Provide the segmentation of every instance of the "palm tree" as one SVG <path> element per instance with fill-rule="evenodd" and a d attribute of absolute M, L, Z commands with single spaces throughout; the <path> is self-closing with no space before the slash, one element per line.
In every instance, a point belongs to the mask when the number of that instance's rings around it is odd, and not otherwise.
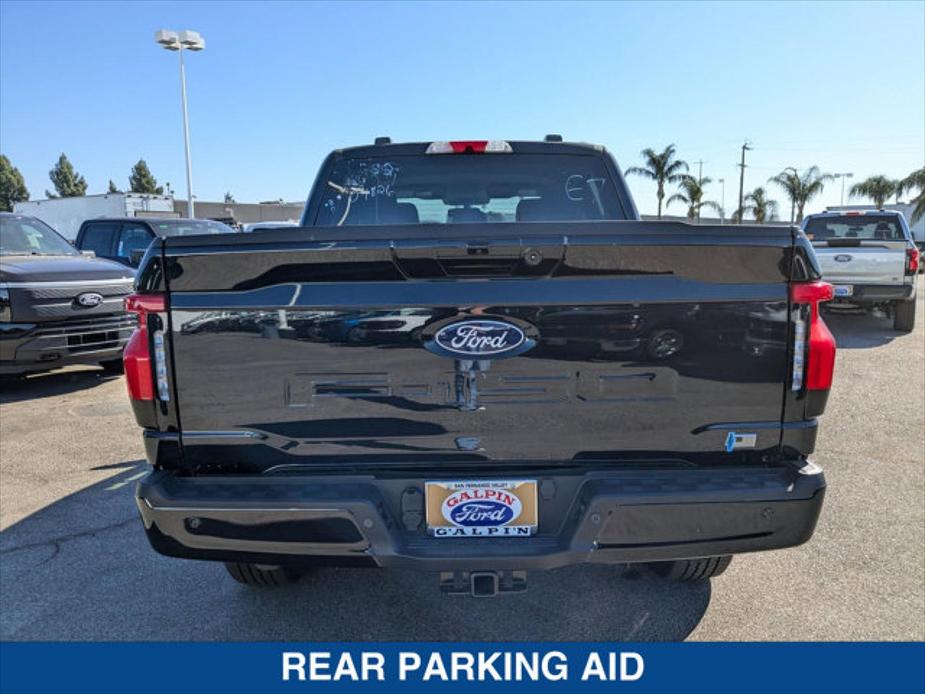
<path fill-rule="evenodd" d="M 770 183 L 774 183 L 784 190 L 791 203 L 790 222 L 792 224 L 795 218 L 796 202 L 800 195 L 800 178 L 796 168 L 789 167 L 767 181 Z"/>
<path fill-rule="evenodd" d="M 777 175 L 769 179 L 769 183 L 774 183 L 781 187 L 791 202 L 791 214 L 790 219 L 791 223 L 800 223 L 803 219 L 805 205 L 823 191 L 825 183 L 833 178 L 830 174 L 821 173 L 818 166 L 810 166 L 802 175 L 793 167 L 789 167 Z"/>
<path fill-rule="evenodd" d="M 914 206 L 911 218 L 911 223 L 915 224 L 925 216 L 925 166 L 913 172 L 899 182 L 897 188 L 897 196 L 909 191 L 918 190 L 918 194 L 910 201 Z"/>
<path fill-rule="evenodd" d="M 641 155 L 645 161 L 645 167 L 631 167 L 626 170 L 626 174 L 639 175 L 657 181 L 658 219 L 662 217 L 662 202 L 665 195 L 665 184 L 679 182 L 689 169 L 686 162 L 675 158 L 676 149 L 674 144 L 670 144 L 660 153 L 656 153 L 652 148 L 647 148 L 642 151 Z"/>
<path fill-rule="evenodd" d="M 882 209 L 887 200 L 895 194 L 898 194 L 899 181 L 893 180 L 881 175 L 876 175 L 868 178 L 852 186 L 850 190 L 851 197 L 863 197 L 870 198 L 874 202 L 876 209 Z"/>
<path fill-rule="evenodd" d="M 758 187 L 744 197 L 744 213 L 750 213 L 754 216 L 756 223 L 762 224 L 766 221 L 770 221 L 776 218 L 778 207 L 778 203 L 774 200 L 768 198 L 764 188 Z M 744 215 L 737 213 L 740 219 Z"/>
<path fill-rule="evenodd" d="M 703 208 L 709 208 L 721 214 L 721 206 L 714 201 L 703 200 L 703 186 L 710 183 L 712 179 L 705 177 L 699 180 L 689 175 L 683 175 L 679 184 L 679 191 L 668 199 L 666 206 L 670 206 L 673 202 L 680 202 L 688 206 L 687 216 L 689 220 L 699 219 Z"/>

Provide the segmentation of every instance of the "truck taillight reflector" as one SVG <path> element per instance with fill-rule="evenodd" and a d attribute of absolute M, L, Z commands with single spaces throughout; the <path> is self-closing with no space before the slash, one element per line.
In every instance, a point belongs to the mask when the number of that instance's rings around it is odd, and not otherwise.
<path fill-rule="evenodd" d="M 798 310 L 794 330 L 794 352 L 792 370 L 792 390 L 830 390 L 833 378 L 836 348 L 835 339 L 821 317 L 819 308 L 820 304 L 833 299 L 833 286 L 825 282 L 816 281 L 791 284 L 790 298 Z"/>
<path fill-rule="evenodd" d="M 130 400 L 150 401 L 154 399 L 154 385 L 157 381 L 159 394 L 162 390 L 169 395 L 166 378 L 166 360 L 164 355 L 162 330 L 155 331 L 160 334 L 160 349 L 156 349 L 159 359 L 158 367 L 163 367 L 163 380 L 159 369 L 156 380 L 152 369 L 151 346 L 148 323 L 148 314 L 165 312 L 166 308 L 165 296 L 161 295 L 150 295 L 134 294 L 125 298 L 124 303 L 126 311 L 138 314 L 138 324 L 123 352 L 123 361 Z"/>

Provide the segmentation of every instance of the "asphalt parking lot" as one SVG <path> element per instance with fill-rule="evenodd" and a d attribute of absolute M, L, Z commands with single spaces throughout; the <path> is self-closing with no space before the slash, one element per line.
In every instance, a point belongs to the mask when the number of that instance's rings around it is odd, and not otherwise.
<path fill-rule="evenodd" d="M 925 640 L 925 380 L 925 301 L 919 301 L 916 332 L 897 334 L 884 316 L 830 315 L 827 320 L 840 345 L 835 382 L 814 458 L 825 470 L 830 488 L 814 540 L 800 548 L 739 557 L 721 578 L 684 585 L 666 584 L 644 572 L 599 566 L 574 567 L 532 576 L 526 594 L 490 600 L 442 597 L 432 574 L 365 569 L 322 569 L 295 585 L 273 590 L 252 590 L 233 582 L 220 565 L 164 558 L 150 550 L 132 500 L 135 481 L 147 471 L 140 437 L 129 408 L 122 379 L 106 377 L 97 369 L 77 368 L 33 377 L 0 393 L 0 638 L 16 640 L 597 640 Z"/>

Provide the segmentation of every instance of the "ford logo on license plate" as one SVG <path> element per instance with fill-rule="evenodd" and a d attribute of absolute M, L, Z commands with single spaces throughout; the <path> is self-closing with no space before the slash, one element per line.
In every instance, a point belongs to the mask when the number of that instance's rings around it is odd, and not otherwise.
<path fill-rule="evenodd" d="M 496 319 L 466 319 L 453 322 L 438 329 L 425 345 L 428 350 L 439 355 L 467 359 L 497 359 L 509 357 L 522 353 L 535 346 L 535 341 L 528 337 L 525 330 L 510 322 Z"/>

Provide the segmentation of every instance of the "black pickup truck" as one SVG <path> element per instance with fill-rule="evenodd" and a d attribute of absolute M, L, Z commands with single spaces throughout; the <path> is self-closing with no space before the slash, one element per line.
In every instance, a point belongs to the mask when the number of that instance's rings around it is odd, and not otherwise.
<path fill-rule="evenodd" d="M 668 577 L 684 580 L 718 575 L 735 553 L 791 547 L 811 538 L 822 504 L 826 482 L 809 458 L 832 379 L 836 345 L 818 312 L 833 290 L 821 280 L 811 244 L 798 228 L 641 222 L 617 164 L 602 147 L 548 139 L 544 142 L 471 141 L 373 145 L 335 151 L 326 159 L 306 205 L 301 227 L 248 235 L 156 239 L 140 265 L 135 294 L 127 302 L 140 324 L 124 354 L 130 394 L 154 471 L 137 485 L 137 503 L 152 547 L 168 556 L 221 561 L 241 583 L 269 585 L 291 580 L 312 565 L 407 567 L 439 572 L 443 591 L 486 596 L 525 588 L 527 571 L 580 563 L 646 563 Z"/>

